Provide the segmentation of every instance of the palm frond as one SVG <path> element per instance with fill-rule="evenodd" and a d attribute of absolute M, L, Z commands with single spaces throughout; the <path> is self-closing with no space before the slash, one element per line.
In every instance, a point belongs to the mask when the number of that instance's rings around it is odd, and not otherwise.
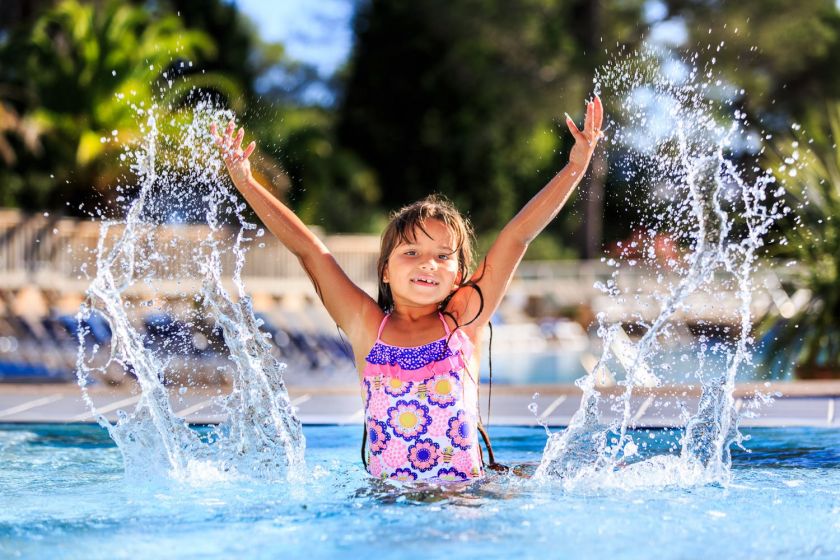
<path fill-rule="evenodd" d="M 787 243 L 776 246 L 775 257 L 797 260 L 800 272 L 794 280 L 794 289 L 804 288 L 810 291 L 811 299 L 791 317 L 785 319 L 777 312 L 764 318 L 759 329 L 763 334 L 768 361 L 793 363 L 799 370 L 819 368 L 840 370 L 840 145 L 840 102 L 827 106 L 824 123 L 826 135 L 815 135 L 815 139 L 808 139 L 801 134 L 777 145 L 767 158 L 779 181 L 785 186 L 790 207 L 794 209 L 792 218 L 784 223 Z"/>

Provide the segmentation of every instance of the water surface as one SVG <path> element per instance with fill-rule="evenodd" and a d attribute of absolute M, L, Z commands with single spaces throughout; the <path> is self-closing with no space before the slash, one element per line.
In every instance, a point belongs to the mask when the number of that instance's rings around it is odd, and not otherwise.
<path fill-rule="evenodd" d="M 734 450 L 731 484 L 627 490 L 590 488 L 567 491 L 555 485 L 540 485 L 515 477 L 494 476 L 469 486 L 427 487 L 395 486 L 368 478 L 358 461 L 358 427 L 304 427 L 308 443 L 306 480 L 297 483 L 236 480 L 216 471 L 196 472 L 189 482 L 126 479 L 121 454 L 102 427 L 77 425 L 0 425 L 0 556 L 15 558 L 228 558 L 236 554 L 256 558 L 330 558 L 338 556 L 389 558 L 419 556 L 551 558 L 617 555 L 622 558 L 693 558 L 707 554 L 728 558 L 832 558 L 840 556 L 840 431 L 827 429 L 747 429 L 749 452 Z M 530 473 L 541 458 L 546 439 L 543 429 L 494 427 L 491 431 L 498 458 Z M 679 435 L 660 432 L 650 440 L 661 448 L 645 450 L 651 454 L 664 452 L 664 442 Z M 648 436 L 643 432 L 635 432 L 636 441 Z"/>

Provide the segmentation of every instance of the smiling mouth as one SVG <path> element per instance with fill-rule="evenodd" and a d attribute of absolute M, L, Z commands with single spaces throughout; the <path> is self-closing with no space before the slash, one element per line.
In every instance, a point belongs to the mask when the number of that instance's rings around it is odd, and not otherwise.
<path fill-rule="evenodd" d="M 413 283 L 418 284 L 424 286 L 430 286 L 430 287 L 439 285 L 439 282 L 429 278 L 418 277 L 411 280 Z"/>

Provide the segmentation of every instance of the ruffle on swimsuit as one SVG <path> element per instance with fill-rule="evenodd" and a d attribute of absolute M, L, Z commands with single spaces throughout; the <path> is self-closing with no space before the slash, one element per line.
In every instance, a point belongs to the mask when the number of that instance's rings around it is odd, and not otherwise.
<path fill-rule="evenodd" d="M 417 347 L 399 347 L 386 344 L 378 339 L 366 358 L 366 363 L 363 373 L 364 377 L 374 377 L 379 375 L 387 377 L 395 377 L 403 381 L 422 381 L 435 376 L 463 370 L 466 366 L 465 356 L 472 356 L 473 344 L 462 330 L 458 330 L 450 336 L 447 328 L 447 335 L 439 340 Z"/>

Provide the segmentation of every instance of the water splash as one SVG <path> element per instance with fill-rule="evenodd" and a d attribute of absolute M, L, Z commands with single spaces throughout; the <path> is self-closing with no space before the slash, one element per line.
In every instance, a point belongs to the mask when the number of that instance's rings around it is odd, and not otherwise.
<path fill-rule="evenodd" d="M 89 408 L 120 448 L 128 477 L 140 478 L 161 477 L 198 481 L 209 478 L 246 476 L 267 480 L 299 479 L 304 473 L 304 436 L 291 405 L 282 375 L 285 366 L 274 356 L 252 308 L 241 278 L 248 243 L 257 227 L 244 218 L 245 207 L 231 190 L 223 164 L 208 132 L 210 122 L 225 123 L 234 116 L 206 101 L 164 118 L 160 107 L 133 107 L 142 120 L 140 144 L 125 151 L 137 184 L 119 185 L 117 202 L 125 201 L 124 218 L 108 220 L 103 215 L 96 255 L 96 270 L 79 317 L 78 380 Z M 207 406 L 216 407 L 224 421 L 202 437 L 173 411 L 171 389 L 181 385 L 179 393 L 221 376 L 231 381 L 231 394 L 211 397 Z M 132 413 L 120 411 L 115 425 L 98 413 L 86 388 L 93 375 L 135 377 L 140 397 Z M 165 238 L 166 228 L 158 227 L 175 219 L 205 222 L 209 226 L 203 239 Z M 108 350 L 93 344 L 88 323 L 95 314 L 103 316 L 113 336 Z M 209 360 L 194 347 L 191 332 L 204 332 L 229 358 Z M 136 323 L 154 312 L 161 323 L 159 337 L 143 335 Z M 225 288 L 225 277 L 232 277 L 233 295 Z"/>
<path fill-rule="evenodd" d="M 753 159 L 758 150 L 757 135 L 736 102 L 744 93 L 716 78 L 712 62 L 700 69 L 697 56 L 680 62 L 649 51 L 613 63 L 600 70 L 596 80 L 606 99 L 617 99 L 621 106 L 611 128 L 611 152 L 619 154 L 616 167 L 643 196 L 638 239 L 623 247 L 611 279 L 599 287 L 618 305 L 628 296 L 640 300 L 650 288 L 635 291 L 621 287 L 621 267 L 645 265 L 654 289 L 652 319 L 625 318 L 642 337 L 635 343 L 627 341 L 621 324 L 608 324 L 603 313 L 598 319 L 604 351 L 593 371 L 577 383 L 584 393 L 581 405 L 565 431 L 551 435 L 534 478 L 540 481 L 560 481 L 566 487 L 623 487 L 729 483 L 732 445 L 741 442 L 733 393 L 738 369 L 751 366 L 751 325 L 752 277 L 761 248 L 771 227 L 787 211 L 780 198 L 784 190 L 769 191 L 774 179 L 770 171 L 742 163 Z M 713 342 L 708 333 L 699 335 L 699 364 L 693 382 L 701 386 L 699 407 L 687 416 L 680 445 L 670 454 L 642 457 L 646 442 L 634 441 L 633 391 L 639 387 L 660 387 L 667 361 L 657 358 L 678 321 L 696 310 L 697 300 L 714 301 L 722 284 L 736 294 L 737 321 L 733 337 L 726 327 L 712 327 L 716 335 L 735 342 Z M 597 375 L 619 362 L 624 366 L 623 391 L 607 411 L 596 385 Z M 661 257 L 655 246 L 662 233 L 683 256 Z M 722 370 L 704 364 L 711 353 L 724 354 Z"/>

